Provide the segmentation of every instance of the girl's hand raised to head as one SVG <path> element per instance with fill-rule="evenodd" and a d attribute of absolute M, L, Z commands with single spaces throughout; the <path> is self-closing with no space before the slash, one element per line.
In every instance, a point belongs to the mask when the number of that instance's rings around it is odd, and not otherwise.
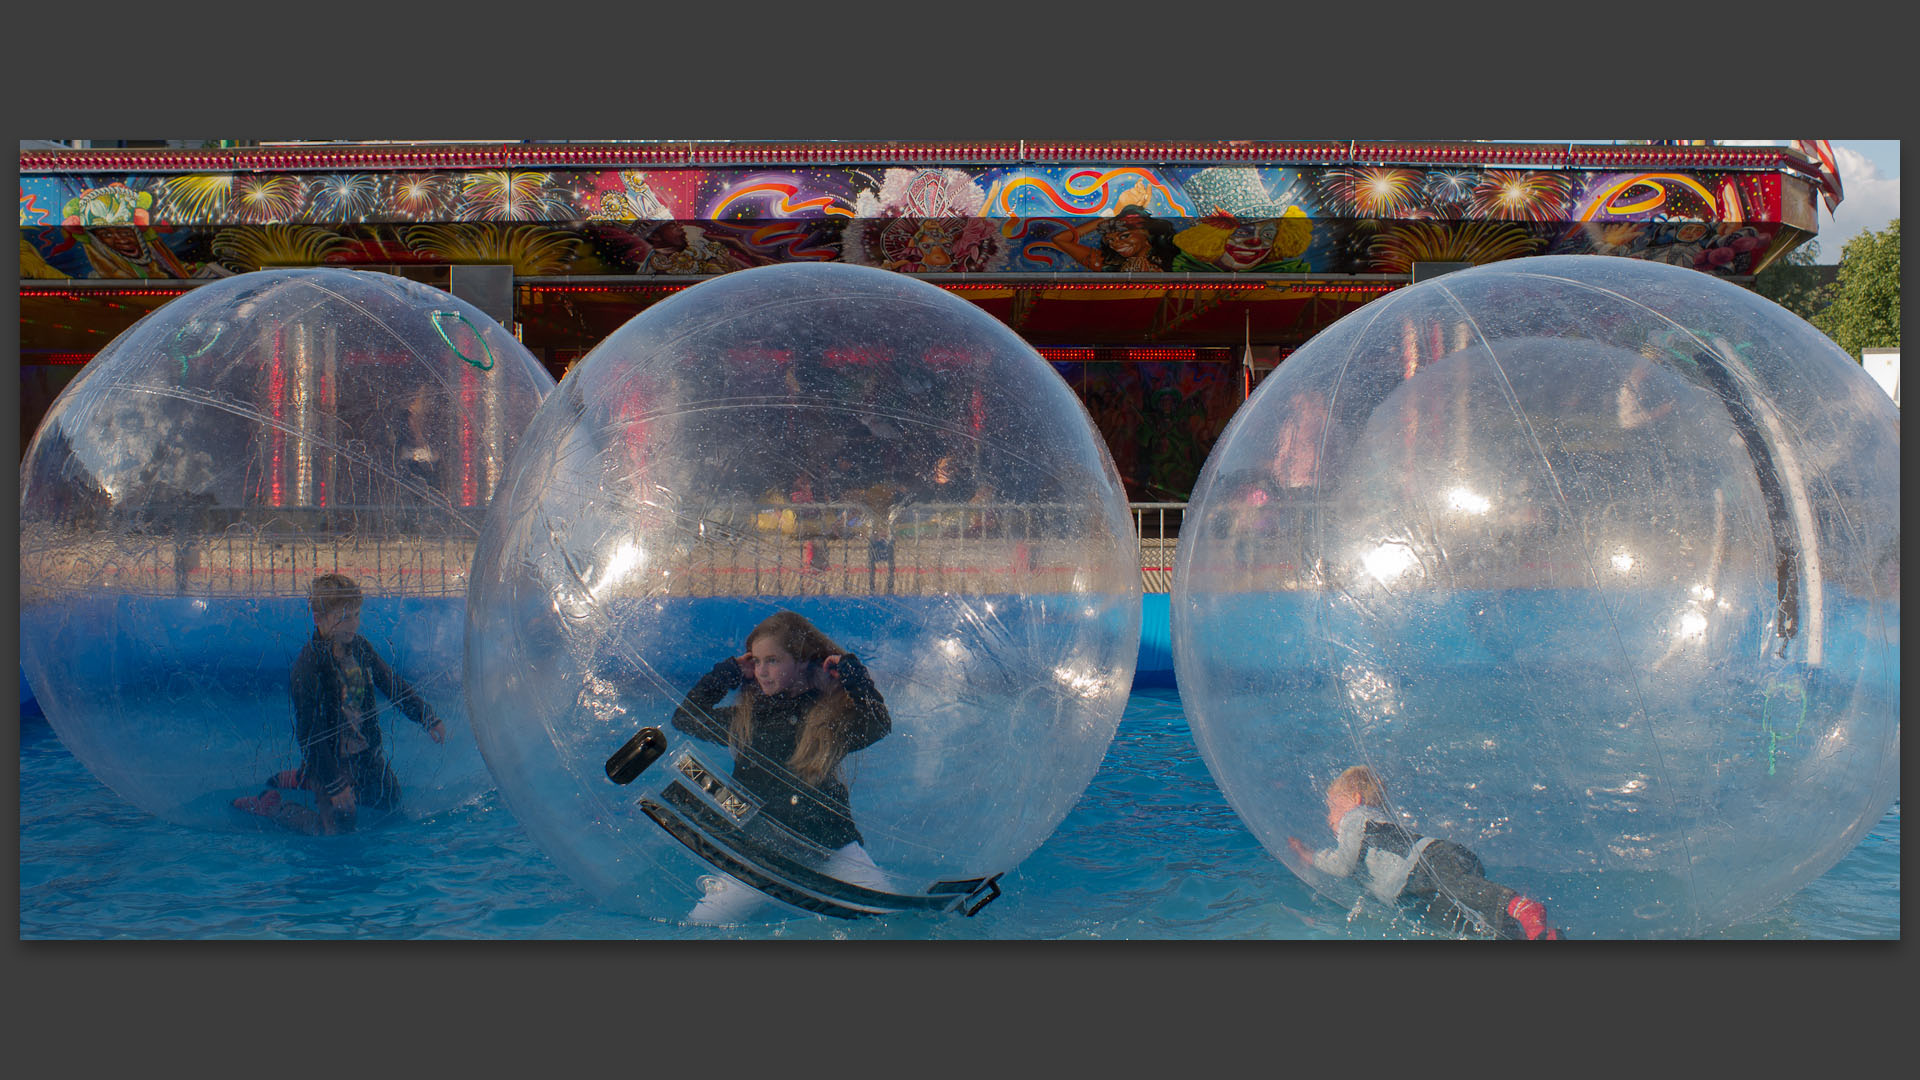
<path fill-rule="evenodd" d="M 732 657 L 740 671 L 742 682 L 752 682 L 754 678 L 754 659 L 751 653 L 746 653 Z"/>
<path fill-rule="evenodd" d="M 815 667 L 813 682 L 816 689 L 824 692 L 840 687 L 841 680 L 838 668 L 842 654 L 833 654 L 823 658 Z"/>

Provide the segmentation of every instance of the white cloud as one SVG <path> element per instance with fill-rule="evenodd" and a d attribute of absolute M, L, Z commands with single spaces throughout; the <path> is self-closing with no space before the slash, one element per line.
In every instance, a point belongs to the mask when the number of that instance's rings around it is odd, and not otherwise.
<path fill-rule="evenodd" d="M 1872 181 L 1880 179 L 1877 166 L 1871 161 L 1857 152 L 1845 146 L 1833 147 L 1834 153 L 1843 184 L 1849 184 L 1855 181 Z"/>
<path fill-rule="evenodd" d="M 1845 146 L 1834 146 L 1834 152 L 1842 183 L 1844 198 L 1837 210 L 1822 223 L 1819 236 L 1821 264 L 1835 264 L 1840 260 L 1846 242 L 1864 231 L 1882 231 L 1895 218 L 1900 216 L 1899 181 L 1898 177 L 1883 177 L 1874 162 Z"/>

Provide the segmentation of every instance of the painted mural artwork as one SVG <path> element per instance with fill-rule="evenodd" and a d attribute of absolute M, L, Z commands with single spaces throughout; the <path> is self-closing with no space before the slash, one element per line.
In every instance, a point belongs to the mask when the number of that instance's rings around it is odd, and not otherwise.
<path fill-rule="evenodd" d="M 1793 231 L 1782 223 L 1783 184 L 1779 173 L 1215 165 L 1202 167 L 1074 166 L 592 169 L 21 177 L 22 274 L 29 278 L 208 278 L 281 265 L 511 264 L 521 276 L 576 274 L 707 275 L 776 262 L 842 261 L 912 273 L 992 272 L 1333 274 L 1406 273 L 1415 262 L 1483 262 L 1539 253 L 1611 253 L 1666 261 L 1724 275 L 1753 274 Z"/>
<path fill-rule="evenodd" d="M 1001 247 L 995 223 L 982 215 L 987 198 L 970 174 L 958 169 L 893 169 L 882 170 L 878 188 L 855 195 L 840 250 L 845 261 L 910 273 L 983 271 L 995 268 Z"/>

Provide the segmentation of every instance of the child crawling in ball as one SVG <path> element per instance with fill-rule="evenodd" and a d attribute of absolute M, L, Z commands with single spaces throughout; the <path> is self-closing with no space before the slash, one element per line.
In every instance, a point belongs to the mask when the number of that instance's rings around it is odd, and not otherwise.
<path fill-rule="evenodd" d="M 316 629 L 292 665 L 289 679 L 302 765 L 270 776 L 264 793 L 234 800 L 236 808 L 272 819 L 291 830 L 312 834 L 333 834 L 354 831 L 359 805 L 386 811 L 398 806 L 401 786 L 384 757 L 374 693 L 376 688 L 439 744 L 445 740 L 445 727 L 429 705 L 359 634 L 363 595 L 355 582 L 345 575 L 330 572 L 313 579 L 308 598 Z M 314 793 L 315 807 L 283 800 L 279 789 L 304 789 Z"/>
<path fill-rule="evenodd" d="M 820 871 L 841 881 L 883 891 L 891 889 L 887 878 L 869 856 L 850 814 L 849 790 L 840 768 L 845 757 L 878 741 L 891 731 L 891 716 L 866 667 L 798 613 L 780 610 L 757 625 L 746 638 L 744 654 L 722 659 L 692 688 L 671 719 L 672 726 L 696 739 L 728 745 L 734 756 L 732 776 L 739 787 L 761 800 L 761 813 L 831 853 Z M 738 922 L 767 899 L 761 892 L 727 875 L 718 875 L 688 917 L 689 922 L 715 924 Z M 741 693 L 724 721 L 715 717 L 714 707 L 736 687 Z"/>
<path fill-rule="evenodd" d="M 1347 768 L 1329 784 L 1326 792 L 1327 820 L 1337 837 L 1336 847 L 1314 852 L 1295 836 L 1287 840 L 1293 852 L 1320 872 L 1342 877 L 1357 877 L 1379 899 L 1415 911 L 1426 920 L 1453 933 L 1479 932 L 1501 939 L 1561 939 L 1559 930 L 1546 926 L 1544 905 L 1485 878 L 1481 860 L 1465 846 L 1439 838 L 1422 836 L 1397 824 L 1384 812 L 1384 791 L 1375 773 L 1365 765 Z"/>

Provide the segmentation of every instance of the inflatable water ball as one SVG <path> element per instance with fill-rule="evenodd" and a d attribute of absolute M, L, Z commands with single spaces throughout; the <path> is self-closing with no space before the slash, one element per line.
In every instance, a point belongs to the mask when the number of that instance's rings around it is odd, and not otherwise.
<path fill-rule="evenodd" d="M 578 363 L 535 418 L 484 529 L 468 600 L 467 686 L 480 747 L 513 814 L 558 864 L 607 906 L 666 921 L 749 923 L 796 916 L 978 911 L 1000 892 L 998 881 L 1056 828 L 1099 766 L 1125 705 L 1138 648 L 1140 577 L 1125 492 L 1088 415 L 1063 380 L 1003 323 L 937 288 L 888 272 L 836 264 L 749 269 L 701 283 L 639 314 Z M 831 643 L 815 654 L 785 635 L 772 639 L 801 669 L 797 685 L 764 682 L 767 667 L 739 670 L 754 629 L 797 614 Z M 752 738 L 733 738 L 738 704 L 751 696 Z"/>
<path fill-rule="evenodd" d="M 351 736 L 382 756 L 400 790 L 397 800 L 379 776 L 356 790 L 358 824 L 435 814 L 489 791 L 492 782 L 472 738 L 460 685 L 466 573 L 487 502 L 502 480 L 515 441 L 554 382 L 528 351 L 477 308 L 442 291 L 386 274 L 329 269 L 260 271 L 197 287 L 150 313 L 106 346 L 59 395 L 29 446 L 21 470 L 22 667 L 62 743 L 100 780 L 134 805 L 173 822 L 215 828 L 280 829 L 283 819 L 240 812 L 231 802 L 270 789 L 290 807 L 311 803 L 296 737 L 293 666 L 317 631 L 307 596 L 320 575 L 343 574 L 363 595 L 360 635 L 414 693 L 388 683 L 408 709 L 374 689 L 379 714 Z M 387 679 L 362 657 L 327 685 L 375 685 Z M 442 721 L 438 744 L 410 712 Z"/>
<path fill-rule="evenodd" d="M 1487 881 L 1532 900 L 1570 938 L 1708 935 L 1765 911 L 1834 864 L 1879 820 L 1897 793 L 1899 737 L 1899 439 L 1896 407 L 1855 362 L 1810 325 L 1750 291 L 1691 270 L 1621 258 L 1536 257 L 1464 271 L 1396 292 L 1329 327 L 1274 371 L 1223 434 L 1202 473 L 1177 551 L 1172 610 L 1176 675 L 1199 748 L 1231 804 L 1267 847 L 1312 886 L 1344 904 L 1366 901 L 1406 930 L 1480 934 L 1503 932 L 1500 912 L 1457 910 L 1472 876 L 1406 862 L 1408 833 L 1456 844 L 1476 856 Z M 1369 767 L 1378 844 L 1341 854 L 1335 829 L 1353 808 L 1333 783 L 1353 766 Z M 1473 863 L 1446 847 L 1456 870 Z"/>

